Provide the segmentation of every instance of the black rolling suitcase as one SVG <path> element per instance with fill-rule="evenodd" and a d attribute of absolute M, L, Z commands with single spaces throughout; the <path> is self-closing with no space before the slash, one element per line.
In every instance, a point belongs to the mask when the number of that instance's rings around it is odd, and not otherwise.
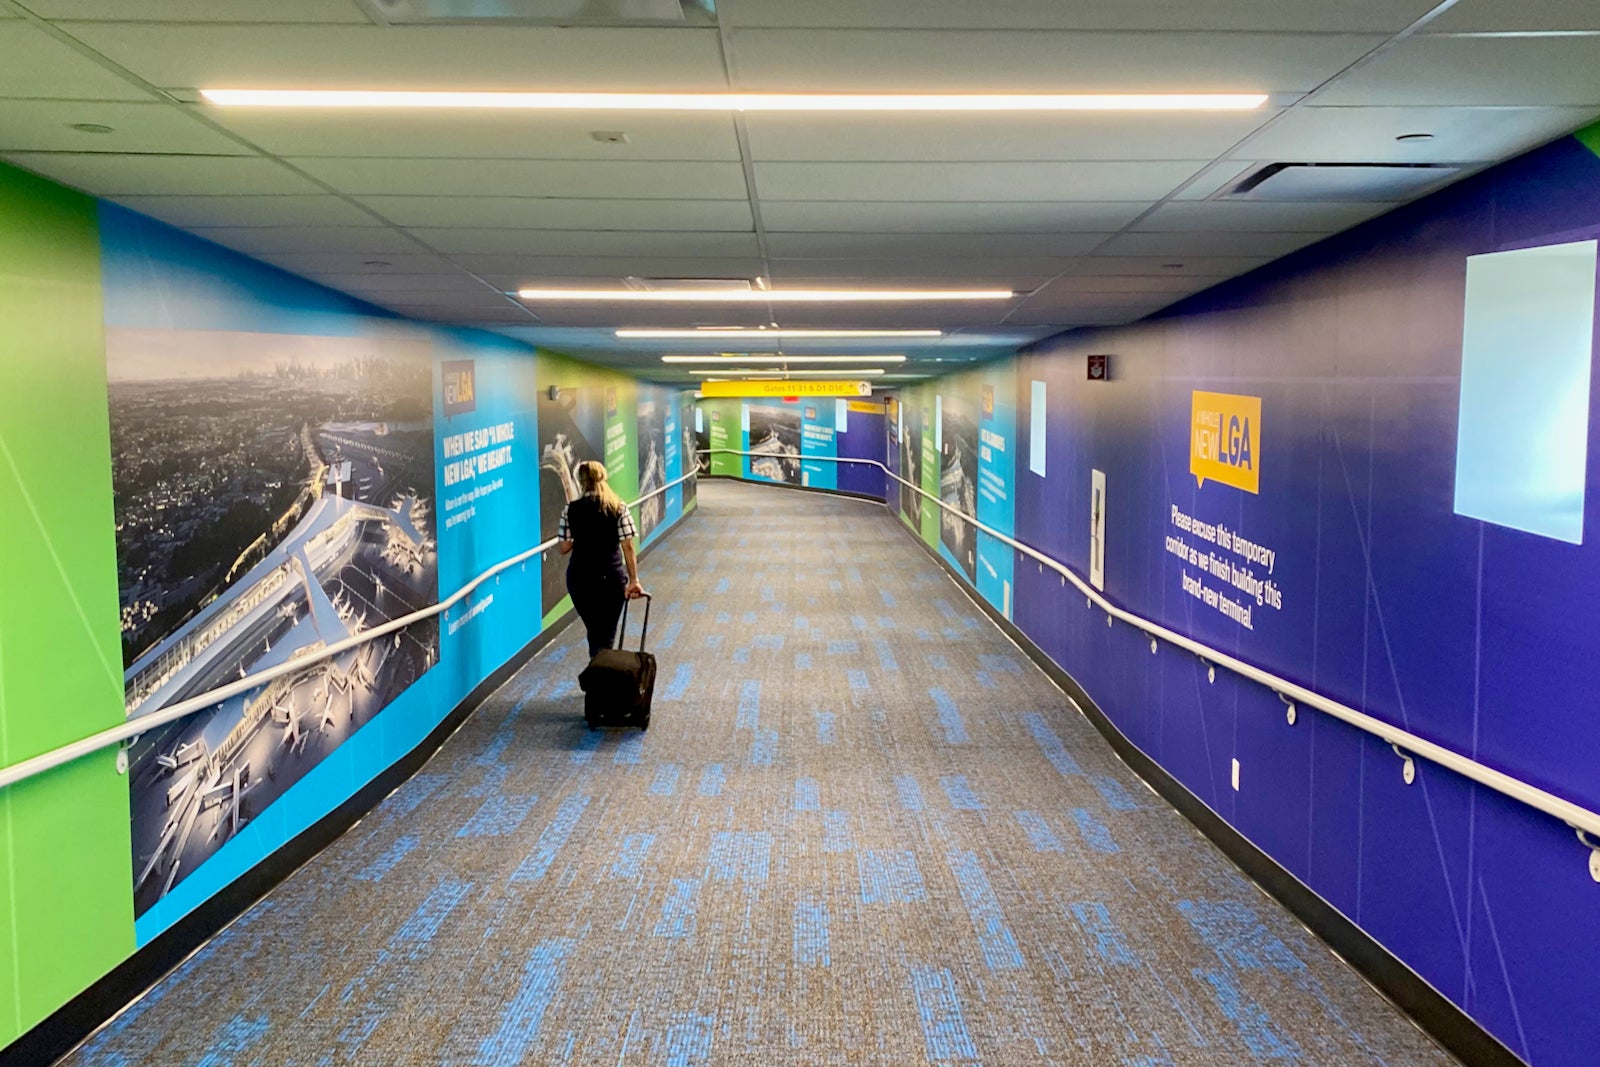
<path fill-rule="evenodd" d="M 657 669 L 655 656 L 644 651 L 650 608 L 650 595 L 645 593 L 646 606 L 638 651 L 629 651 L 621 648 L 605 649 L 597 653 L 579 676 L 578 682 L 585 695 L 585 718 L 590 728 L 637 726 L 641 729 L 648 729 Z M 625 635 L 628 606 L 625 602 L 619 626 L 618 645 L 622 644 Z"/>

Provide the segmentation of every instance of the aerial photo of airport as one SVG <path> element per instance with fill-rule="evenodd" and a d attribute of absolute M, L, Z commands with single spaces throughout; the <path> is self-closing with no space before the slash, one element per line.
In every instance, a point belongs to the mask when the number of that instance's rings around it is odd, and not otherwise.
<path fill-rule="evenodd" d="M 757 405 L 753 403 L 749 407 L 749 452 L 756 454 L 749 458 L 749 472 L 754 477 L 794 485 L 800 485 L 801 455 L 801 414 L 797 405 Z"/>
<path fill-rule="evenodd" d="M 664 448 L 666 420 L 666 404 L 671 401 L 665 396 L 639 400 L 637 413 L 638 499 L 643 501 L 638 510 L 638 532 L 641 545 L 661 522 L 665 514 L 666 498 L 663 493 L 655 493 L 666 483 L 666 469 Z"/>
<path fill-rule="evenodd" d="M 437 599 L 431 365 L 426 349 L 386 339 L 110 330 L 108 366 L 127 713 L 133 719 L 274 666 L 292 661 L 431 604 Z M 438 623 L 427 619 L 141 735 L 129 750 L 136 912 L 140 915 L 438 661 Z"/>
<path fill-rule="evenodd" d="M 900 477 L 911 484 L 901 486 L 900 502 L 902 514 L 909 519 L 914 528 L 920 526 L 921 516 L 921 497 L 911 486 L 921 487 L 922 449 L 922 414 L 920 405 L 903 399 L 901 410 L 903 417 L 903 433 L 900 440 Z"/>
<path fill-rule="evenodd" d="M 970 402 L 962 397 L 941 396 L 940 499 L 962 514 L 972 516 L 976 514 L 976 489 L 978 469 L 978 420 Z M 941 541 L 971 580 L 976 578 L 976 531 L 970 523 L 952 510 L 941 508 Z"/>

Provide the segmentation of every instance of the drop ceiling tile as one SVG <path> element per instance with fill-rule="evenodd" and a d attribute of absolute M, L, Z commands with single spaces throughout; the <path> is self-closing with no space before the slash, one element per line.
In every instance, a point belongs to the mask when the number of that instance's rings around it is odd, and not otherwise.
<path fill-rule="evenodd" d="M 444 257 L 423 253 L 413 245 L 410 252 L 382 254 L 350 251 L 330 252 L 301 252 L 257 251 L 252 253 L 255 257 L 295 273 L 307 275 L 357 274 L 368 273 L 397 276 L 435 275 L 452 273 L 460 268 Z"/>
<path fill-rule="evenodd" d="M 1178 232 L 1223 231 L 1275 231 L 1280 233 L 1301 232 L 1318 234 L 1336 232 L 1350 227 L 1393 208 L 1393 203 L 1291 203 L 1216 201 L 1174 201 L 1159 207 L 1134 227 L 1137 231 Z"/>
<path fill-rule="evenodd" d="M 532 316 L 511 299 L 485 288 L 481 295 L 453 290 L 422 289 L 406 290 L 369 289 L 358 285 L 353 287 L 370 293 L 365 298 L 384 306 L 403 305 L 414 308 L 441 309 L 445 308 L 472 309 L 487 311 L 506 310 L 516 311 L 521 318 L 532 322 Z"/>
<path fill-rule="evenodd" d="M 523 271 L 491 272 L 480 275 L 495 289 L 502 292 L 513 292 L 526 288 L 553 289 L 566 289 L 625 288 L 629 277 L 641 277 L 625 272 L 606 275 L 601 274 L 557 273 L 560 265 L 544 263 L 545 269 L 539 272 Z M 682 276 L 734 281 L 752 281 L 755 275 L 752 271 L 741 276 L 719 275 L 677 275 Z M 730 311 L 718 305 L 706 305 L 717 310 L 702 313 L 726 318 Z M 614 310 L 624 310 L 628 307 L 649 305 L 619 305 Z M 571 301 L 554 301 L 558 303 L 571 303 Z M 595 304 L 591 301 L 581 301 L 587 304 Z"/>
<path fill-rule="evenodd" d="M 1154 307 L 1138 306 L 1110 306 L 1095 308 L 1071 309 L 1024 309 L 1008 320 L 1008 324 L 1027 325 L 1037 324 L 1054 326 L 1057 331 L 1087 327 L 1117 326 L 1137 322 L 1160 309 L 1162 305 Z"/>
<path fill-rule="evenodd" d="M 484 327 L 489 328 L 502 325 L 519 325 L 538 320 L 513 306 L 501 309 L 423 306 L 409 307 L 403 304 L 390 304 L 390 309 L 422 321 L 451 325 Z"/>
<path fill-rule="evenodd" d="M 951 328 L 999 325 L 1011 301 L 993 306 L 964 306 L 949 303 L 938 307 L 872 306 L 837 307 L 785 306 L 776 309 L 784 326 L 795 328 Z M 725 325 L 732 321 L 744 321 L 757 310 L 752 307 L 721 308 L 711 305 L 689 307 L 668 305 L 634 305 L 618 306 L 542 303 L 531 306 L 542 323 L 551 326 L 608 328 L 629 327 L 686 328 L 702 325 Z"/>
<path fill-rule="evenodd" d="M 889 233 L 802 233 L 769 231 L 766 237 L 769 255 L 782 259 L 819 258 L 825 259 L 935 257 L 1054 257 L 1086 254 L 1108 237 L 1111 233 L 1001 233 L 997 234 Z"/>
<path fill-rule="evenodd" d="M 1029 325 L 1078 325 L 1136 321 L 1176 302 L 1182 297 L 1175 296 L 1163 296 L 1157 298 L 1135 302 L 1108 301 L 1092 302 L 1069 306 L 1044 306 L 1024 305 L 1008 318 L 1008 324 Z"/>
<path fill-rule="evenodd" d="M 1282 256 L 1319 240 L 1332 231 L 1319 234 L 1300 232 L 1281 233 L 1258 231 L 1187 231 L 1183 232 L 1148 232 L 1126 233 L 1112 238 L 1096 254 L 1107 256 L 1154 256 L 1171 257 L 1202 256 Z"/>
<path fill-rule="evenodd" d="M 151 96 L 44 31 L 24 21 L 14 20 L 0 23 L 0 58 L 0 97 L 92 99 L 149 101 Z"/>
<path fill-rule="evenodd" d="M 702 162 L 613 162 L 447 159 L 297 158 L 290 162 L 343 193 L 354 195 L 417 196 L 551 197 L 568 198 L 734 200 L 747 195 L 743 171 L 738 163 Z"/>
<path fill-rule="evenodd" d="M 1503 105 L 1588 107 L 1600 112 L 1600 36 L 1520 37 L 1475 37 L 1415 36 L 1401 42 L 1340 79 L 1316 100 L 1321 105 Z"/>
<path fill-rule="evenodd" d="M 207 195 L 203 196 L 120 196 L 112 198 L 125 206 L 182 227 L 332 227 L 381 226 L 379 220 L 345 201 L 330 195 L 296 196 L 260 196 Z"/>
<path fill-rule="evenodd" d="M 570 90 L 713 91 L 727 88 L 722 55 L 716 30 L 563 28 L 520 26 L 433 26 L 429 27 L 217 25 L 151 25 L 85 22 L 62 24 L 65 29 L 121 66 L 162 87 L 353 88 L 512 90 L 553 87 Z"/>
<path fill-rule="evenodd" d="M 185 23 L 224 22 L 349 23 L 372 24 L 353 0 L 169 0 L 70 0 L 27 0 L 27 6 L 37 15 L 50 20 L 102 20 L 132 22 L 172 22 Z"/>
<path fill-rule="evenodd" d="M 758 161 L 994 161 L 1211 159 L 1223 154 L 1278 112 L 1273 108 L 1244 112 L 1215 112 L 1180 115 L 1148 113 L 1119 114 L 1090 113 L 961 115 L 916 114 L 898 115 L 861 114 L 813 115 L 751 112 L 746 118 L 753 158 Z"/>
<path fill-rule="evenodd" d="M 1059 279 L 1022 299 L 1017 305 L 1022 309 L 1078 309 L 1100 307 L 1135 308 L 1152 308 L 1164 305 L 1190 292 L 1196 291 L 1211 283 L 1191 278 L 1187 288 L 1179 290 L 1143 291 L 1097 290 L 1073 283 L 1073 279 Z"/>
<path fill-rule="evenodd" d="M 606 112 L 454 111 L 363 112 L 336 110 L 290 111 L 242 108 L 223 109 L 195 103 L 212 118 L 271 153 L 282 156 L 384 156 L 624 161 L 632 160 L 739 161 L 740 155 L 732 117 L 721 114 L 693 114 Z M 621 132 L 629 138 L 626 143 L 604 143 L 591 135 L 597 131 Z"/>
<path fill-rule="evenodd" d="M 1056 273 L 1070 260 L 1066 257 L 1018 257 L 1000 258 L 934 255 L 899 259 L 876 258 L 872 259 L 773 259 L 771 265 L 774 278 L 788 275 L 869 277 L 882 276 L 944 278 L 974 283 L 957 287 L 989 288 L 988 283 L 1022 277 L 1047 276 Z"/>
<path fill-rule="evenodd" d="M 1051 294 L 1057 290 L 1074 293 L 1123 294 L 1123 296 L 1108 296 L 1112 300 L 1129 299 L 1129 294 L 1166 294 L 1172 298 L 1198 291 L 1225 279 L 1224 277 L 1204 277 L 1182 272 L 1171 272 L 1161 275 L 1075 275 L 1054 280 L 1035 299 L 1049 303 L 1053 298 Z"/>
<path fill-rule="evenodd" d="M 1518 0 L 1514 4 L 1502 0 L 1463 0 L 1427 25 L 1426 33 L 1453 32 L 1600 31 L 1600 7 L 1591 0 Z"/>
<path fill-rule="evenodd" d="M 414 227 L 409 232 L 419 240 L 443 253 L 491 256 L 512 256 L 753 257 L 760 255 L 754 232 L 683 232 Z"/>
<path fill-rule="evenodd" d="M 229 195 L 285 195 L 308 194 L 320 191 L 316 185 L 275 161 L 257 157 L 83 153 L 10 153 L 4 157 L 17 165 L 57 181 L 102 196 L 183 195 L 226 191 Z"/>
<path fill-rule="evenodd" d="M 841 328 L 848 327 L 882 329 L 899 328 L 929 328 L 952 329 L 967 327 L 990 327 L 1002 325 L 1007 311 L 1014 305 L 1014 301 L 999 302 L 942 304 L 937 308 L 918 309 L 913 307 L 880 306 L 843 308 L 818 306 L 783 308 L 781 312 L 784 325 L 793 328 Z"/>
<path fill-rule="evenodd" d="M 1120 229 L 1146 209 L 1154 198 L 1133 201 L 1004 203 L 962 202 L 876 202 L 768 201 L 761 204 L 764 225 L 769 234 L 786 231 L 857 233 L 995 233 L 1053 234 L 1080 232 L 1105 232 Z"/>
<path fill-rule="evenodd" d="M 618 279 L 626 277 L 675 278 L 753 279 L 763 272 L 760 258 L 704 257 L 639 257 L 515 256 L 459 254 L 452 257 L 457 264 L 476 273 L 507 280 L 507 288 L 552 277 Z"/>
<path fill-rule="evenodd" d="M 198 122 L 169 104 L 97 101 L 0 99 L 0 150 L 17 151 L 126 153 L 133 152 L 255 155 L 252 149 Z M 110 133 L 88 133 L 71 128 L 77 124 L 94 124 L 112 127 Z"/>
<path fill-rule="evenodd" d="M 1042 274 L 1010 274 L 966 277 L 938 273 L 923 269 L 923 264 L 898 264 L 907 273 L 811 273 L 815 266 L 810 260 L 773 264 L 772 277 L 773 285 L 791 288 L 868 288 L 872 289 L 969 288 L 975 285 L 982 288 L 1007 288 L 1017 292 L 1029 292 L 1051 281 L 1057 272 Z"/>
<path fill-rule="evenodd" d="M 1345 34 L 1014 32 L 751 30 L 737 34 L 741 89 L 782 91 L 1015 92 L 1308 92 L 1381 42 L 1383 37 Z"/>
<path fill-rule="evenodd" d="M 456 271 L 424 275 L 412 274 L 402 275 L 366 272 L 304 272 L 304 276 L 336 289 L 360 295 L 376 293 L 423 293 L 458 294 L 470 297 L 480 296 L 486 292 L 493 296 L 494 291 L 464 271 Z"/>
<path fill-rule="evenodd" d="M 1233 183 L 1257 165 L 1254 161 L 1230 160 L 1220 160 L 1193 176 L 1186 185 L 1174 193 L 1172 199 L 1181 201 L 1192 200 L 1202 200 L 1213 195 Z"/>
<path fill-rule="evenodd" d="M 943 163 L 936 166 L 913 163 L 755 163 L 756 184 L 764 206 L 767 201 L 796 200 L 885 201 L 1103 201 L 1119 198 L 1152 200 L 1162 196 L 1207 165 L 1208 159 L 1132 162 L 1020 163 Z"/>
<path fill-rule="evenodd" d="M 375 225 L 359 226 L 268 226 L 218 227 L 189 227 L 190 232 L 228 247 L 254 255 L 266 254 L 363 253 L 370 257 L 386 253 L 414 254 L 424 250 L 415 242 L 397 230 Z"/>
<path fill-rule="evenodd" d="M 1527 108 L 1307 106 L 1288 114 L 1264 130 L 1235 155 L 1260 160 L 1335 162 L 1448 162 L 1493 161 L 1512 157 L 1589 123 L 1600 107 Z M 1412 133 L 1432 133 L 1433 141 L 1401 142 L 1395 138 Z"/>
<path fill-rule="evenodd" d="M 725 323 L 733 312 L 707 307 L 625 305 L 615 306 L 588 305 L 577 303 L 535 303 L 526 305 L 542 324 L 552 326 L 614 329 L 628 327 L 690 328 L 696 325 Z"/>
<path fill-rule="evenodd" d="M 539 229 L 569 230 L 578 229 L 637 231 L 750 231 L 753 227 L 748 201 L 551 199 L 521 198 L 414 196 L 362 196 L 358 200 L 397 225 L 408 227 L 441 227 Z"/>
<path fill-rule="evenodd" d="M 1279 0 L 1195 0 L 1175 5 L 1169 0 L 1016 0 L 1001 4 L 975 4 L 968 0 L 902 0 L 866 3 L 855 0 L 741 0 L 728 11 L 732 25 L 742 28 L 783 28 L 1095 30 L 1359 32 L 1395 33 L 1434 6 L 1434 0 L 1345 0 L 1335 4 L 1286 4 Z"/>
<path fill-rule="evenodd" d="M 1161 256 L 1146 257 L 1128 256 L 1102 256 L 1086 257 L 1075 261 L 1062 272 L 1066 275 L 1156 275 L 1198 276 L 1215 279 L 1233 277 L 1271 261 L 1274 256 L 1216 256 L 1186 255 L 1181 257 Z M 1179 269 L 1170 269 L 1168 264 L 1180 264 Z"/>

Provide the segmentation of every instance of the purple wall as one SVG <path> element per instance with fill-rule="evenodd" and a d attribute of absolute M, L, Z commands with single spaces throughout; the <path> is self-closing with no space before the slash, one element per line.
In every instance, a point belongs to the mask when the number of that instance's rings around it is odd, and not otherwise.
<path fill-rule="evenodd" d="M 1031 438 L 1030 382 L 1047 383 L 1047 478 L 1017 460 L 1016 537 L 1088 573 L 1090 470 L 1107 474 L 1106 595 L 1133 611 L 1591 808 L 1600 808 L 1600 716 L 1593 707 L 1600 622 L 1600 496 L 1591 459 L 1585 518 L 1590 544 L 1576 546 L 1459 516 L 1452 512 L 1467 255 L 1600 237 L 1600 157 L 1570 137 L 1179 305 L 1159 318 L 1124 328 L 1074 333 L 1042 343 L 1017 358 L 1018 442 Z M 1054 580 L 1025 581 L 1036 564 L 1018 558 L 1015 622 L 1080 682 L 1124 734 L 1218 813 L 1531 1063 L 1576 1065 L 1596 1062 L 1588 1008 L 1600 1000 L 1600 891 L 1571 829 L 1427 762 L 1410 787 L 1387 744 L 1307 709 L 1291 727 L 1275 694 L 1220 671 L 1213 685 L 1196 659 L 1165 645 L 1154 656 L 1142 633 L 1107 621 Z M 1249 630 L 1183 591 L 1184 563 L 1166 550 L 1173 506 L 1274 548 L 1283 608 L 1256 607 Z M 1260 397 L 1259 493 L 1253 494 L 1190 474 L 1191 392 L 1198 390 Z M 1111 353 L 1112 381 L 1086 382 L 1084 355 Z M 1230 786 L 1232 760 L 1241 762 L 1241 789 Z M 1591 453 L 1600 422 L 1590 419 Z"/>
<path fill-rule="evenodd" d="M 882 464 L 885 454 L 885 424 L 883 415 L 851 411 L 848 415 L 848 432 L 836 434 L 837 454 L 840 458 L 868 459 Z M 841 463 L 838 467 L 838 488 L 843 491 L 864 494 L 880 499 L 884 498 L 885 475 L 880 468 L 861 464 Z"/>

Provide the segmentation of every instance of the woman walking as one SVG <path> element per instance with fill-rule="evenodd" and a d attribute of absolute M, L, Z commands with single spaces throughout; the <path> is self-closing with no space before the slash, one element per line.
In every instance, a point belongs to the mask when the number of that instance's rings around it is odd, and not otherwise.
<path fill-rule="evenodd" d="M 593 459 L 582 463 L 576 468 L 581 495 L 569 502 L 563 509 L 557 533 L 561 555 L 571 555 L 565 581 L 574 606 L 586 628 L 591 659 L 600 650 L 614 647 L 617 623 L 625 600 L 643 596 L 645 592 L 639 581 L 634 543 L 636 529 L 628 508 L 608 484 L 606 467 Z"/>

